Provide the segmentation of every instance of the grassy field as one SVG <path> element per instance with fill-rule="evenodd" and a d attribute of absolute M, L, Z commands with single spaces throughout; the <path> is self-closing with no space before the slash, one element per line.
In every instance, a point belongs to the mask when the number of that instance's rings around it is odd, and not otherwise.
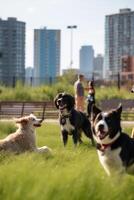
<path fill-rule="evenodd" d="M 54 123 L 44 123 L 42 127 L 37 130 L 38 146 L 47 145 L 53 149 L 53 155 L 51 156 L 42 155 L 34 153 L 25 153 L 20 155 L 4 154 L 0 154 L 0 199 L 3 200 L 46 200 L 105 200 L 134 200 L 134 177 L 126 175 L 125 177 L 120 180 L 116 178 L 112 177 L 111 178 L 107 177 L 98 160 L 97 154 L 95 148 L 93 148 L 87 138 L 83 137 L 84 143 L 76 148 L 74 148 L 72 142 L 71 137 L 69 138 L 69 142 L 66 148 L 63 147 L 60 136 L 60 130 L 58 124 Z M 0 137 L 3 137 L 7 134 L 11 132 L 15 129 L 14 125 L 10 123 L 0 122 Z M 127 132 L 131 131 L 130 127 Z"/>

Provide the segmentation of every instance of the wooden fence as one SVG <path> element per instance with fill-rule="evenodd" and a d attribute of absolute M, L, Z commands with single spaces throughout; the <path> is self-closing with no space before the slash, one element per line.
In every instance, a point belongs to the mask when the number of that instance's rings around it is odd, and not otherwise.
<path fill-rule="evenodd" d="M 10 118 L 19 117 L 26 115 L 28 115 L 31 113 L 35 114 L 38 117 L 45 119 L 58 119 L 58 110 L 57 110 L 53 101 L 28 101 L 24 102 L 12 101 L 0 101 L 0 119 L 6 119 Z M 134 100 L 130 99 L 110 99 L 108 100 L 102 100 L 99 104 L 99 106 L 102 110 L 107 111 L 111 109 L 117 108 L 120 103 L 121 103 L 123 107 L 122 118 L 124 120 L 130 120 L 134 121 Z"/>
<path fill-rule="evenodd" d="M 31 113 L 35 114 L 38 117 L 45 119 L 50 119 L 50 118 L 54 119 L 58 118 L 58 112 L 54 104 L 54 102 L 50 101 L 37 101 L 32 102 L 28 101 L 24 102 L 12 101 L 1 101 L 0 104 L 0 119 L 7 118 L 20 117 L 25 115 L 29 115 Z"/>

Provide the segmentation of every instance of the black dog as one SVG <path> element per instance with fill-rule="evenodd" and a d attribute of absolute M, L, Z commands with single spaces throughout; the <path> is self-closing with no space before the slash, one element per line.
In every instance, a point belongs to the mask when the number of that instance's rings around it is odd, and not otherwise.
<path fill-rule="evenodd" d="M 77 142 L 81 143 L 82 142 L 81 137 L 81 131 L 83 131 L 87 137 L 91 139 L 93 145 L 94 143 L 93 138 L 91 130 L 91 125 L 88 119 L 84 113 L 77 111 L 74 109 L 75 103 L 74 97 L 69 94 L 65 93 L 60 93 L 55 97 L 54 101 L 57 108 L 58 110 L 59 108 L 59 119 L 61 127 L 61 131 L 63 140 L 64 146 L 67 144 L 68 136 L 68 135 L 72 135 L 73 141 L 76 146 L 77 144 Z"/>
<path fill-rule="evenodd" d="M 93 125 L 92 123 L 93 129 L 93 136 L 97 143 L 97 148 L 100 162 L 108 175 L 119 174 L 121 174 L 125 172 L 132 174 L 134 174 L 134 139 L 130 138 L 127 134 L 123 133 L 121 127 L 121 116 L 122 108 L 121 104 L 117 109 L 112 110 L 107 113 L 103 112 L 98 108 L 94 105 L 92 109 L 92 115 Z"/>

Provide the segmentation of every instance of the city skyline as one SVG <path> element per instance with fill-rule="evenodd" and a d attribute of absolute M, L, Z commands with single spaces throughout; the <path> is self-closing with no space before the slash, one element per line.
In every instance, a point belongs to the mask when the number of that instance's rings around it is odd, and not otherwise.
<path fill-rule="evenodd" d="M 130 8 L 134 11 L 134 4 L 133 0 L 126 0 L 122 1 L 120 0 L 116 1 L 116 0 L 111 1 L 103 0 L 100 3 L 96 0 L 92 1 L 88 0 L 80 1 L 82 0 L 68 0 L 67 2 L 64 0 L 37 0 L 25 0 L 21 1 L 13 0 L 1 0 L 0 15 L 1 19 L 6 19 L 9 17 L 17 17 L 18 20 L 26 22 L 26 66 L 33 66 L 33 30 L 37 28 L 41 28 L 46 26 L 49 29 L 61 29 L 61 70 L 69 67 L 70 61 L 70 30 L 66 28 L 69 25 L 77 25 L 77 29 L 73 31 L 73 63 L 74 67 L 79 67 L 79 51 L 81 46 L 86 45 L 92 45 L 95 51 L 95 54 L 104 54 L 104 30 L 105 16 L 109 14 L 117 13 L 119 9 L 124 8 Z"/>

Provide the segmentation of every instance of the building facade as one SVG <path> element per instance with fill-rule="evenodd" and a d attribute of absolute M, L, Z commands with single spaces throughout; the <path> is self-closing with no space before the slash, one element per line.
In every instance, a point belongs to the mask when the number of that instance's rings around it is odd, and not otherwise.
<path fill-rule="evenodd" d="M 17 18 L 7 18 L 9 19 L 5 20 L 0 19 L 0 83 L 6 85 L 10 85 L 15 84 L 15 81 L 18 80 L 24 81 L 25 75 L 25 23 L 20 21 L 17 21 Z"/>
<path fill-rule="evenodd" d="M 79 63 L 80 73 L 84 74 L 85 77 L 89 79 L 91 79 L 93 75 L 93 71 L 94 59 L 94 50 L 92 46 L 90 45 L 84 45 L 86 46 L 81 46 L 81 47 L 79 55 L 79 59 L 80 59 Z"/>
<path fill-rule="evenodd" d="M 98 54 L 94 59 L 94 76 L 95 80 L 102 80 L 103 78 L 103 65 L 104 61 L 103 63 L 104 59 L 103 56 L 100 54 Z"/>
<path fill-rule="evenodd" d="M 118 72 L 119 74 L 122 70 L 122 57 L 127 56 L 133 56 L 134 54 L 134 11 L 131 11 L 131 9 L 120 9 L 119 13 L 110 15 L 107 15 L 105 19 L 105 62 L 104 66 L 105 74 L 105 78 L 112 79 L 116 79 Z"/>
<path fill-rule="evenodd" d="M 26 67 L 25 70 L 25 84 L 28 85 L 32 86 L 34 81 L 34 77 L 33 79 L 34 75 L 34 72 L 33 67 Z"/>
<path fill-rule="evenodd" d="M 122 59 L 122 71 L 120 75 L 121 75 L 121 77 L 122 81 L 126 81 L 130 80 L 132 83 L 134 80 L 134 56 L 124 56 Z"/>
<path fill-rule="evenodd" d="M 61 37 L 61 31 L 59 30 L 53 30 L 45 28 L 41 29 L 35 29 L 34 32 L 34 73 L 35 85 L 41 85 L 39 84 L 49 83 L 55 81 L 55 78 L 60 75 L 60 55 Z"/>

